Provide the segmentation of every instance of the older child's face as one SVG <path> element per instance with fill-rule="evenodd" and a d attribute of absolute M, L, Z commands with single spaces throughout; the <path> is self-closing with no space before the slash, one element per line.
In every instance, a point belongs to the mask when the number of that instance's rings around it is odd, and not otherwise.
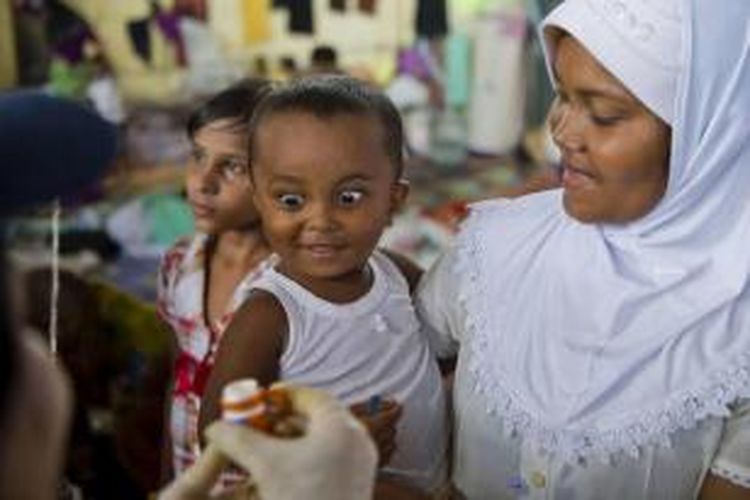
<path fill-rule="evenodd" d="M 667 184 L 670 134 L 668 126 L 642 104 L 573 37 L 566 36 L 559 41 L 554 67 L 558 88 L 558 96 L 550 113 L 550 125 L 553 137 L 562 154 L 563 172 L 564 206 L 569 215 L 583 222 L 623 223 L 635 220 L 647 214 L 663 196 Z"/>
<path fill-rule="evenodd" d="M 306 112 L 283 112 L 266 118 L 258 131 L 254 144 L 256 150 L 252 163 L 252 174 L 255 187 L 255 201 L 262 218 L 264 232 L 273 250 L 281 256 L 281 269 L 298 282 L 314 290 L 327 280 L 344 280 L 348 277 L 356 278 L 363 270 L 366 262 L 395 211 L 401 206 L 408 188 L 396 178 L 395 169 L 387 155 L 383 143 L 383 132 L 378 120 L 366 115 L 342 114 L 322 119 Z"/>
<path fill-rule="evenodd" d="M 228 230 L 242 229 L 258 222 L 258 215 L 252 200 L 252 187 L 249 176 L 246 130 L 244 127 L 232 127 L 231 120 L 216 120 L 199 129 L 193 138 L 193 147 L 192 158 L 188 167 L 186 183 L 188 198 L 194 214 L 196 230 L 210 234 L 215 234 Z"/>

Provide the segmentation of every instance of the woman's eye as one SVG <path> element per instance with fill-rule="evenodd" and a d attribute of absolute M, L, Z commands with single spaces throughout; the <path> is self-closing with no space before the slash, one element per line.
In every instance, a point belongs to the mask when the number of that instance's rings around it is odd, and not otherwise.
<path fill-rule="evenodd" d="M 278 196 L 277 197 L 278 202 L 285 210 L 294 210 L 298 209 L 302 206 L 304 202 L 304 198 L 300 195 L 296 194 L 283 194 Z"/>
<path fill-rule="evenodd" d="M 341 192 L 338 196 L 338 202 L 342 205 L 353 205 L 360 201 L 364 195 L 363 191 L 355 190 L 348 190 Z"/>
<path fill-rule="evenodd" d="M 605 127 L 614 125 L 620 121 L 621 117 L 617 116 L 604 116 L 592 115 L 591 118 L 594 123 L 599 126 Z"/>

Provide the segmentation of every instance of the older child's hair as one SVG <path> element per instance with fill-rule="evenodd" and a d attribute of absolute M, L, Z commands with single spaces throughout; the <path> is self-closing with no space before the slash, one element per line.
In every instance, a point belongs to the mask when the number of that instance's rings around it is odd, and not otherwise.
<path fill-rule="evenodd" d="M 232 120 L 231 126 L 241 127 L 249 125 L 252 116 L 256 106 L 263 97 L 271 91 L 271 82 L 261 78 L 248 78 L 242 80 L 213 96 L 191 112 L 187 122 L 187 136 L 192 140 L 199 129 L 212 122 L 219 120 L 228 119 Z"/>
<path fill-rule="evenodd" d="M 293 111 L 306 112 L 320 118 L 328 118 L 342 114 L 370 115 L 378 119 L 382 128 L 385 150 L 394 167 L 397 177 L 401 177 L 403 170 L 403 128 L 400 114 L 395 106 L 384 94 L 367 84 L 351 77 L 339 75 L 321 75 L 301 78 L 270 92 L 259 104 L 251 121 L 250 130 L 250 155 L 252 161 L 255 136 L 262 123 L 272 115 Z"/>

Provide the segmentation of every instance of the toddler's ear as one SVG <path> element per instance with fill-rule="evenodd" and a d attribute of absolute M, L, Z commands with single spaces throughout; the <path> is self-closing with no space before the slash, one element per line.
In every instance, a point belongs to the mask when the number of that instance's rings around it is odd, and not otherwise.
<path fill-rule="evenodd" d="M 391 196 L 390 217 L 392 217 L 400 211 L 403 207 L 409 194 L 410 186 L 408 181 L 404 179 L 400 179 L 392 184 L 390 198 Z"/>

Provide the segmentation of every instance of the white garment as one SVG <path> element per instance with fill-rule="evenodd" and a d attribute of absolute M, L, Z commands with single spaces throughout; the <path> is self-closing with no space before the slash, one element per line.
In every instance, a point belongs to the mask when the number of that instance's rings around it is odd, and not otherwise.
<path fill-rule="evenodd" d="M 369 400 L 372 395 L 395 399 L 403 405 L 403 413 L 397 428 L 397 449 L 383 473 L 408 482 L 427 491 L 433 491 L 444 483 L 446 470 L 446 403 L 440 375 L 435 360 L 417 320 L 407 282 L 399 270 L 384 253 L 376 251 L 368 261 L 373 273 L 373 285 L 367 294 L 353 302 L 344 304 L 331 303 L 316 296 L 292 280 L 272 269 L 252 285 L 252 289 L 262 289 L 274 295 L 285 310 L 288 322 L 287 345 L 280 362 L 282 380 L 327 390 L 347 405 Z"/>
<path fill-rule="evenodd" d="M 648 107 L 669 124 L 673 123 L 675 111 L 675 99 L 682 60 L 679 56 L 682 46 L 681 4 L 684 0 L 566 0 L 543 21 L 545 47 L 550 77 L 554 76 L 548 62 L 554 60 L 556 40 L 555 33 L 548 27 L 561 27 L 587 47 L 594 57 L 627 87 Z"/>
<path fill-rule="evenodd" d="M 454 418 L 453 481 L 467 498 L 476 500 L 513 498 L 571 500 L 631 499 L 644 500 L 680 500 L 695 498 L 708 470 L 737 484 L 750 488 L 750 400 L 738 401 L 726 418 L 709 417 L 690 429 L 676 431 L 669 436 L 669 446 L 656 444 L 640 447 L 638 457 L 622 454 L 606 464 L 595 460 L 572 464 L 561 456 L 542 452 L 534 435 L 504 433 L 506 392 L 496 391 L 492 381 L 477 372 L 477 363 L 487 363 L 484 353 L 508 352 L 507 357 L 500 355 L 494 363 L 507 364 L 507 359 L 518 355 L 520 367 L 529 361 L 515 346 L 505 324 L 487 324 L 487 329 L 498 334 L 487 337 L 477 335 L 471 324 L 475 322 L 465 307 L 465 288 L 457 285 L 467 281 L 467 276 L 458 264 L 459 247 L 453 247 L 430 270 L 420 285 L 418 307 L 434 351 L 441 357 L 458 356 L 453 393 Z M 505 298 L 496 296 L 497 289 L 503 289 L 505 297 L 522 292 L 511 283 L 497 283 L 497 288 L 490 290 L 477 287 L 472 297 L 491 296 L 499 305 Z M 502 225 L 498 224 L 496 239 L 502 234 Z M 493 278 L 488 271 L 486 283 Z"/>

